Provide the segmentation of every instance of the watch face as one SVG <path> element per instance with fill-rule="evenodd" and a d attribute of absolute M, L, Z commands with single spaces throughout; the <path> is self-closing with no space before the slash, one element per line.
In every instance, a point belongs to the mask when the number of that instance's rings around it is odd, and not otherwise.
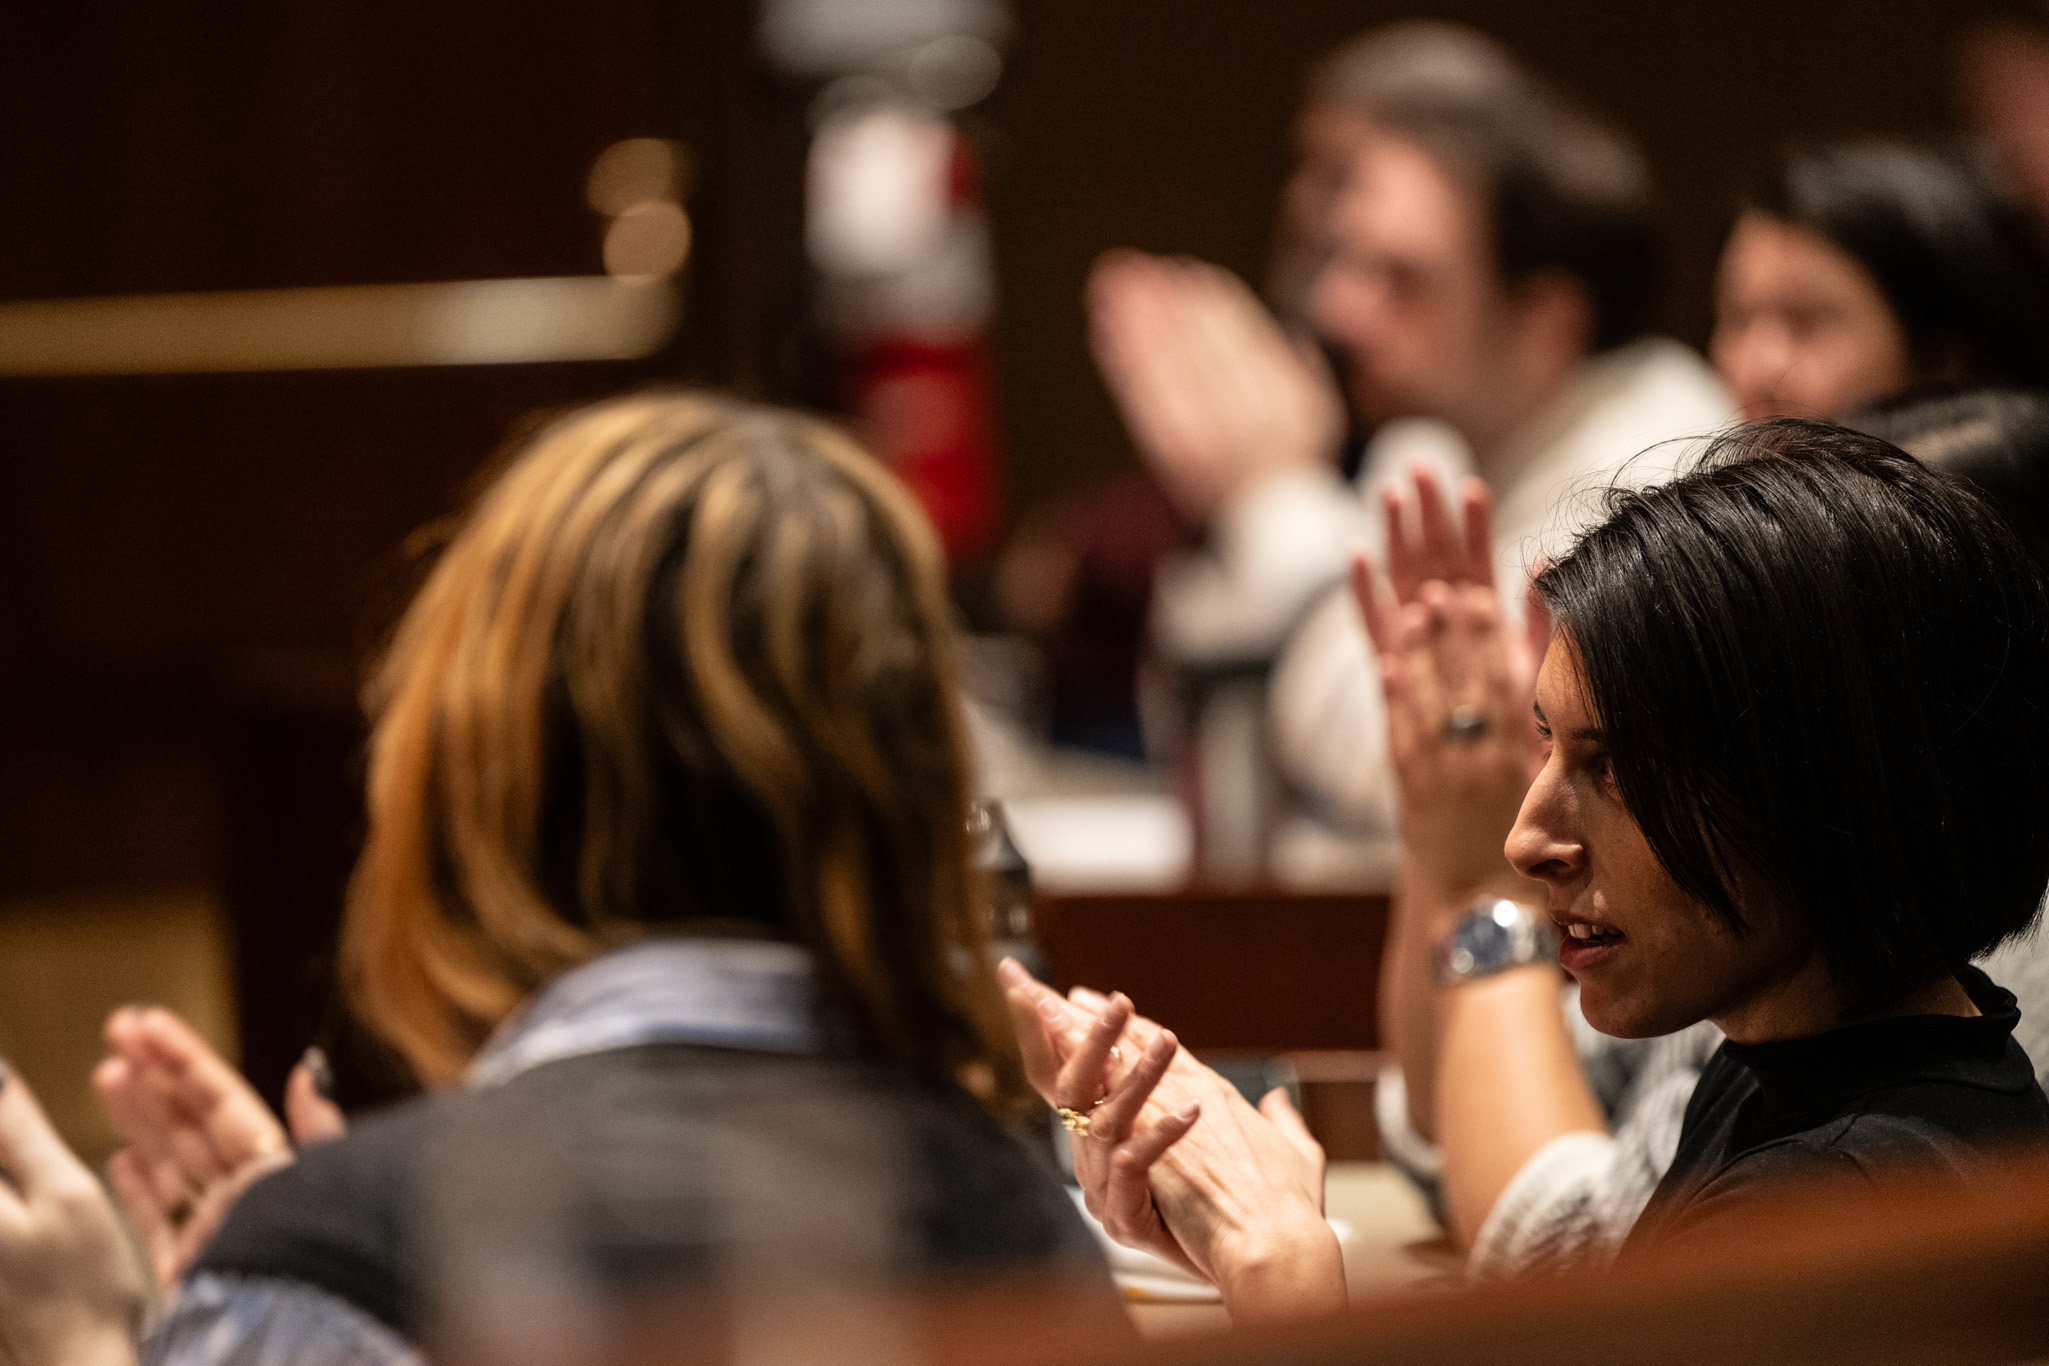
<path fill-rule="evenodd" d="M 1515 933 L 1517 910 L 1513 903 L 1500 902 L 1491 914 L 1477 911 L 1464 916 L 1456 926 L 1445 961 L 1452 973 L 1461 977 L 1507 966 L 1515 961 Z"/>
<path fill-rule="evenodd" d="M 1491 899 L 1476 904 L 1463 915 L 1439 948 L 1439 972 L 1450 982 L 1472 980 L 1543 959 L 1555 952 L 1554 934 L 1547 919 L 1541 919 L 1533 909 L 1507 899 Z"/>

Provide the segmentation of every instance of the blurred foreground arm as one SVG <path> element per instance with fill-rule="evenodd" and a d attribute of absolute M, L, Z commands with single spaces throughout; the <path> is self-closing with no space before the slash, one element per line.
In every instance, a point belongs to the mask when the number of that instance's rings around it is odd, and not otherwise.
<path fill-rule="evenodd" d="M 346 1126 L 340 1111 L 325 1094 L 325 1059 L 312 1052 L 291 1072 L 285 1096 L 291 1135 L 245 1079 L 174 1013 L 160 1008 L 125 1008 L 112 1014 L 104 1031 L 111 1055 L 95 1070 L 94 1083 L 111 1121 L 126 1145 L 109 1161 L 109 1174 L 124 1210 L 144 1242 L 163 1298 L 172 1302 L 188 1268 L 242 1192 L 259 1177 L 292 1161 L 292 1140 L 304 1145 L 340 1136 Z"/>
<path fill-rule="evenodd" d="M 143 1278 L 120 1231 L 115 1213 L 99 1183 L 56 1135 L 25 1083 L 0 1062 L 0 1164 L 6 1179 L 0 1182 L 0 1359 L 8 1366 L 98 1366 L 135 1361 L 135 1339 L 145 1302 Z"/>

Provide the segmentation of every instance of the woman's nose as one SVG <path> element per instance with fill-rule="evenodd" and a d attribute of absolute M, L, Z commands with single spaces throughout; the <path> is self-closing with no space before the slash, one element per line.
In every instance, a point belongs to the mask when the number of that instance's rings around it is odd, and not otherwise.
<path fill-rule="evenodd" d="M 1552 780 L 1548 764 L 1529 790 L 1503 849 L 1508 860 L 1525 878 L 1557 882 L 1575 875 L 1582 861 L 1582 849 L 1567 827 L 1564 795 Z"/>
<path fill-rule="evenodd" d="M 1730 343 L 1717 351 L 1724 381 L 1738 405 L 1747 415 L 1776 408 L 1780 401 L 1779 389 L 1794 362 L 1794 349 L 1785 327 L 1766 321 L 1752 321 Z"/>

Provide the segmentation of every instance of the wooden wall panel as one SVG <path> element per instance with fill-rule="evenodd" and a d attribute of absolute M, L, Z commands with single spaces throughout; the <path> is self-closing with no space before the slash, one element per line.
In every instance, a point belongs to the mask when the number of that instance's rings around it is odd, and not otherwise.
<path fill-rule="evenodd" d="M 646 362 L 308 373 L 0 381 L 0 897 L 56 898 L 210 888 L 238 927 L 247 1060 L 267 1088 L 313 1036 L 336 1041 L 338 1009 L 323 964 L 357 827 L 355 677 L 412 578 L 405 537 L 456 506 L 513 421 L 663 377 L 770 387 L 796 287 L 802 103 L 755 60 L 748 0 L 398 3 L 57 4 L 34 1 L 0 11 L 0 299 L 598 273 L 602 223 L 582 198 L 588 164 L 610 142 L 633 135 L 675 136 L 698 156 L 687 317 L 672 346 Z"/>

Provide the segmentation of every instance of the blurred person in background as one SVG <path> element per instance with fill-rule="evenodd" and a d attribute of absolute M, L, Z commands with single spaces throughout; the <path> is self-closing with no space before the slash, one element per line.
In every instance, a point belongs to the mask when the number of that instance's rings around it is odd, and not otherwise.
<path fill-rule="evenodd" d="M 643 394 L 573 412 L 539 433 L 480 499 L 407 613 L 374 683 L 368 838 L 351 889 L 342 956 L 363 1013 L 439 1092 L 301 1152 L 242 1191 L 198 1259 L 146 1355 L 166 1362 L 399 1361 L 452 1317 L 488 1341 L 576 1330 L 575 1297 L 765 1278 L 764 1311 L 817 1279 L 855 1290 L 956 1285 L 1012 1275 L 1057 1282 L 1091 1341 L 1124 1323 L 1096 1246 L 1051 1172 L 998 1119 L 1029 1099 L 984 956 L 985 925 L 967 850 L 965 768 L 951 676 L 951 627 L 939 544 L 904 488 L 823 423 L 709 396 Z M 125 1122 L 161 1130 L 132 1149 L 139 1225 L 174 1224 L 225 1185 L 201 1104 L 137 1106 Z M 134 1066 L 112 1095 L 143 1081 L 175 1090 L 177 1068 Z M 246 1123 L 248 1099 L 215 1078 L 211 1093 Z"/>
<path fill-rule="evenodd" d="M 1650 480 L 1673 469 L 1684 453 L 1658 443 L 1707 432 L 1730 416 L 1728 399 L 1700 357 L 1678 343 L 1649 335 L 1662 239 L 1647 168 L 1630 139 L 1481 35 L 1456 26 L 1411 22 L 1371 32 L 1325 63 L 1321 86 L 1360 115 L 1362 132 L 1331 221 L 1331 253 L 1310 291 L 1311 317 L 1344 359 L 1345 390 L 1361 424 L 1378 427 L 1364 459 L 1363 487 L 1384 501 L 1418 463 L 1448 476 L 1469 468 L 1492 490 L 1500 583 L 1518 613 L 1530 565 L 1572 528 L 1560 498 L 1573 489 L 1611 481 L 1629 464 L 1631 479 Z M 1273 681 L 1271 717 L 1276 759 L 1323 827 L 1386 843 L 1396 827 L 1397 805 L 1371 648 L 1346 593 L 1334 591 L 1312 608 L 1286 646 Z"/>
<path fill-rule="evenodd" d="M 1959 94 L 1969 123 L 1985 144 L 2039 230 L 2049 231 L 2049 10 L 2036 0 L 2017 0 L 2001 7 L 2006 12 L 1970 31 L 1959 49 L 1957 68 Z"/>
<path fill-rule="evenodd" d="M 1101 717 L 1124 728 L 1123 753 L 1143 754 L 1134 693 L 1138 653 L 1149 637 L 1169 661 L 1271 657 L 1307 600 L 1337 577 L 1349 546 L 1372 531 L 1346 481 L 1357 468 L 1358 442 L 1346 434 L 1349 417 L 1307 315 L 1309 289 L 1329 255 L 1330 217 L 1366 125 L 1319 74 L 1311 73 L 1294 127 L 1295 158 L 1280 204 L 1265 302 L 1231 271 L 1203 262 L 1117 249 L 1098 259 L 1085 290 L 1092 353 L 1144 465 L 1144 471 L 1027 514 L 999 570 L 999 597 L 1011 622 L 1042 642 L 1054 679 L 1053 740 L 1103 749 Z"/>
<path fill-rule="evenodd" d="M 1394 823 L 1384 759 L 1326 741 L 1333 730 L 1370 747 L 1378 705 L 1340 681 L 1367 651 L 1338 594 L 1317 602 L 1342 576 L 1349 550 L 1378 536 L 1370 504 L 1420 460 L 1449 475 L 1475 468 L 1497 487 L 1516 539 L 1536 533 L 1559 485 L 1589 471 L 1604 472 L 1660 438 L 1703 431 L 1728 417 L 1728 405 L 1700 360 L 1678 344 L 1644 336 L 1653 306 L 1661 238 L 1646 165 L 1626 138 L 1477 31 L 1418 21 L 1371 31 L 1327 56 L 1310 74 L 1296 127 L 1297 159 L 1283 196 L 1268 306 L 1232 273 L 1207 263 L 1116 251 L 1101 259 L 1088 284 L 1091 348 L 1146 467 L 1178 517 L 1203 543 L 1161 562 L 1150 605 L 1152 646 L 1169 666 L 1214 670 L 1273 660 L 1302 629 L 1313 637 L 1284 674 L 1275 714 L 1282 770 L 1337 823 L 1386 835 Z M 1013 615 L 1052 635 L 1083 554 L 1047 551 L 1060 537 L 1025 536 L 1006 579 Z M 1150 555 L 1174 550 L 1171 540 L 1146 533 Z M 1362 455 L 1351 432 L 1376 433 Z M 1124 514 L 1117 526 L 1152 526 Z"/>
<path fill-rule="evenodd" d="M 1989 499 L 2049 573 L 2049 393 L 1986 389 L 1952 394 L 1892 398 L 1854 409 L 1844 416 L 1844 424 L 1889 441 L 1921 459 L 1963 479 Z"/>
<path fill-rule="evenodd" d="M 1733 397 L 1751 418 L 1780 414 L 1832 415 L 1885 395 L 1985 383 L 2032 385 L 2049 381 L 2049 267 L 2022 217 L 1969 161 L 1959 155 L 1872 140 L 1801 144 L 1777 159 L 1748 195 L 1731 231 L 1720 262 L 1713 358 Z M 1497 513 L 1494 576 L 1514 612 L 1515 577 L 1508 567 L 1524 516 Z M 1433 492 L 1416 513 L 1445 528 L 1425 537 L 1444 547 L 1455 543 L 1460 532 Z M 1361 658 L 1341 716 L 1364 717 L 1372 685 Z M 1698 1045 L 1687 1045 L 1672 1061 L 1705 1059 Z M 1553 534 L 1574 516 L 1570 503 L 1553 517 Z M 1377 757 L 1379 747 L 1360 745 L 1360 753 Z"/>
<path fill-rule="evenodd" d="M 1718 272 L 1711 358 L 1745 417 L 1838 416 L 1856 405 L 1904 392 L 1988 385 L 2031 388 L 2049 384 L 2049 272 L 2035 228 L 1980 167 L 1961 153 L 1876 140 L 1800 143 L 1780 156 L 1752 188 L 1723 248 Z"/>

